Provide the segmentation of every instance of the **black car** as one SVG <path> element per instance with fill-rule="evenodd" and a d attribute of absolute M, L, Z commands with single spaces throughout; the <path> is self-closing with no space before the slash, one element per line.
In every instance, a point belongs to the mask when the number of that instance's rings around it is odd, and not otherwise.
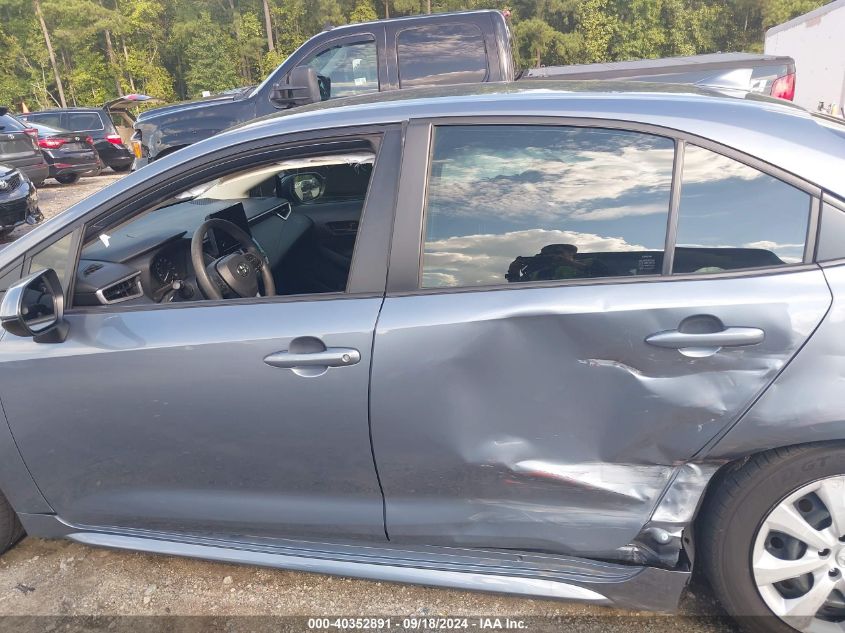
<path fill-rule="evenodd" d="M 101 107 L 80 107 L 40 111 L 20 115 L 20 118 L 30 123 L 44 124 L 54 128 L 67 130 L 82 135 L 91 136 L 102 163 L 118 172 L 128 171 L 132 164 L 134 156 L 130 149 L 125 145 L 112 117 L 119 117 L 130 129 L 135 121 L 127 109 L 151 98 L 141 95 L 128 95 L 106 103 Z"/>
<path fill-rule="evenodd" d="M 95 174 L 100 172 L 103 166 L 94 145 L 93 138 L 89 135 L 72 132 L 33 122 L 29 123 L 38 133 L 38 144 L 49 166 L 49 175 L 62 184 L 73 184 L 84 174 Z"/>
<path fill-rule="evenodd" d="M 31 180 L 21 170 L 9 165 L 0 164 L 0 237 L 5 236 L 18 226 L 24 223 L 35 224 L 41 221 L 43 217 L 39 209 L 36 189 Z"/>
<path fill-rule="evenodd" d="M 20 169 L 39 187 L 49 175 L 49 168 L 37 144 L 37 132 L 10 115 L 7 108 L 0 106 L 0 163 Z"/>

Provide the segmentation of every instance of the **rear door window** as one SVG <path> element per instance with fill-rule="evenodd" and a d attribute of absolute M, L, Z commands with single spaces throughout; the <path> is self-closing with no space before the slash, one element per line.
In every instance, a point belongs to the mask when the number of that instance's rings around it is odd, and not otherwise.
<path fill-rule="evenodd" d="M 810 209 L 811 196 L 795 187 L 735 160 L 688 143 L 684 156 L 683 182 L 679 210 L 673 273 L 714 273 L 728 270 L 778 266 L 801 263 L 803 259 Z"/>
<path fill-rule="evenodd" d="M 97 112 L 67 112 L 65 118 L 65 123 L 64 127 L 72 131 L 94 131 L 104 129 L 102 120 Z"/>
<path fill-rule="evenodd" d="M 22 131 L 24 127 L 20 122 L 10 115 L 7 114 L 0 116 L 0 131 L 5 133 Z"/>
<path fill-rule="evenodd" d="M 445 24 L 404 29 L 397 35 L 397 47 L 400 88 L 428 85 L 443 85 L 486 81 L 488 73 L 487 53 L 482 32 L 477 26 L 469 24 Z"/>
<path fill-rule="evenodd" d="M 61 116 L 61 112 L 43 112 L 39 113 L 33 113 L 25 115 L 25 119 L 53 127 L 62 128 Z"/>
<path fill-rule="evenodd" d="M 505 125 L 437 126 L 428 186 L 422 287 L 478 286 L 595 278 L 661 275 L 669 208 L 675 143 L 668 138 L 633 131 L 557 126 Z"/>

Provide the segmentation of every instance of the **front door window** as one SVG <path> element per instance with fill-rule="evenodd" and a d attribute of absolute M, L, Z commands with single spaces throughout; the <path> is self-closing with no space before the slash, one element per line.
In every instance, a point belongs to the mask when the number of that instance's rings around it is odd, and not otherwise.
<path fill-rule="evenodd" d="M 376 43 L 372 41 L 339 44 L 323 50 L 310 57 L 304 64 L 313 68 L 318 77 L 322 100 L 338 98 L 379 91 Z"/>

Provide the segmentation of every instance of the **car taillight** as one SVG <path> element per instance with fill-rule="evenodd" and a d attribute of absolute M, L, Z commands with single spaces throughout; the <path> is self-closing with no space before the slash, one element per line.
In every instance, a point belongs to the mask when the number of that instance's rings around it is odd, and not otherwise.
<path fill-rule="evenodd" d="M 64 145 L 66 141 L 60 138 L 43 138 L 38 140 L 38 145 L 43 148 L 51 149 L 55 149 L 59 148 Z"/>
<path fill-rule="evenodd" d="M 771 90 L 771 96 L 791 101 L 794 99 L 795 93 L 795 85 L 796 75 L 794 72 L 777 78 L 773 83 Z"/>
<path fill-rule="evenodd" d="M 25 134 L 36 140 L 38 139 L 38 133 L 37 129 L 33 128 L 26 128 L 23 130 Z"/>
<path fill-rule="evenodd" d="M 113 134 L 106 136 L 106 140 L 111 143 L 117 145 L 123 145 L 123 143 L 122 139 L 119 135 Z"/>
<path fill-rule="evenodd" d="M 94 140 L 93 137 L 89 136 L 87 136 L 85 140 L 85 141 L 87 144 L 92 145 L 94 144 Z"/>

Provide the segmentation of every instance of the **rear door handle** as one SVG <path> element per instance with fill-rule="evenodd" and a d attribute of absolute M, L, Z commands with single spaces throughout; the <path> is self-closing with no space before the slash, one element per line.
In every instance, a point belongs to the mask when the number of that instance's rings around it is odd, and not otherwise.
<path fill-rule="evenodd" d="M 279 368 L 324 367 L 322 368 L 347 366 L 357 364 L 361 359 L 360 352 L 353 348 L 330 347 L 322 351 L 303 353 L 294 353 L 286 351 L 282 351 L 270 354 L 263 359 L 266 364 Z"/>
<path fill-rule="evenodd" d="M 673 349 L 696 348 L 716 348 L 754 345 L 763 342 L 766 333 L 761 329 L 749 327 L 728 327 L 720 331 L 709 333 L 687 333 L 676 330 L 659 332 L 649 336 L 644 340 L 649 344 L 660 347 Z"/>

